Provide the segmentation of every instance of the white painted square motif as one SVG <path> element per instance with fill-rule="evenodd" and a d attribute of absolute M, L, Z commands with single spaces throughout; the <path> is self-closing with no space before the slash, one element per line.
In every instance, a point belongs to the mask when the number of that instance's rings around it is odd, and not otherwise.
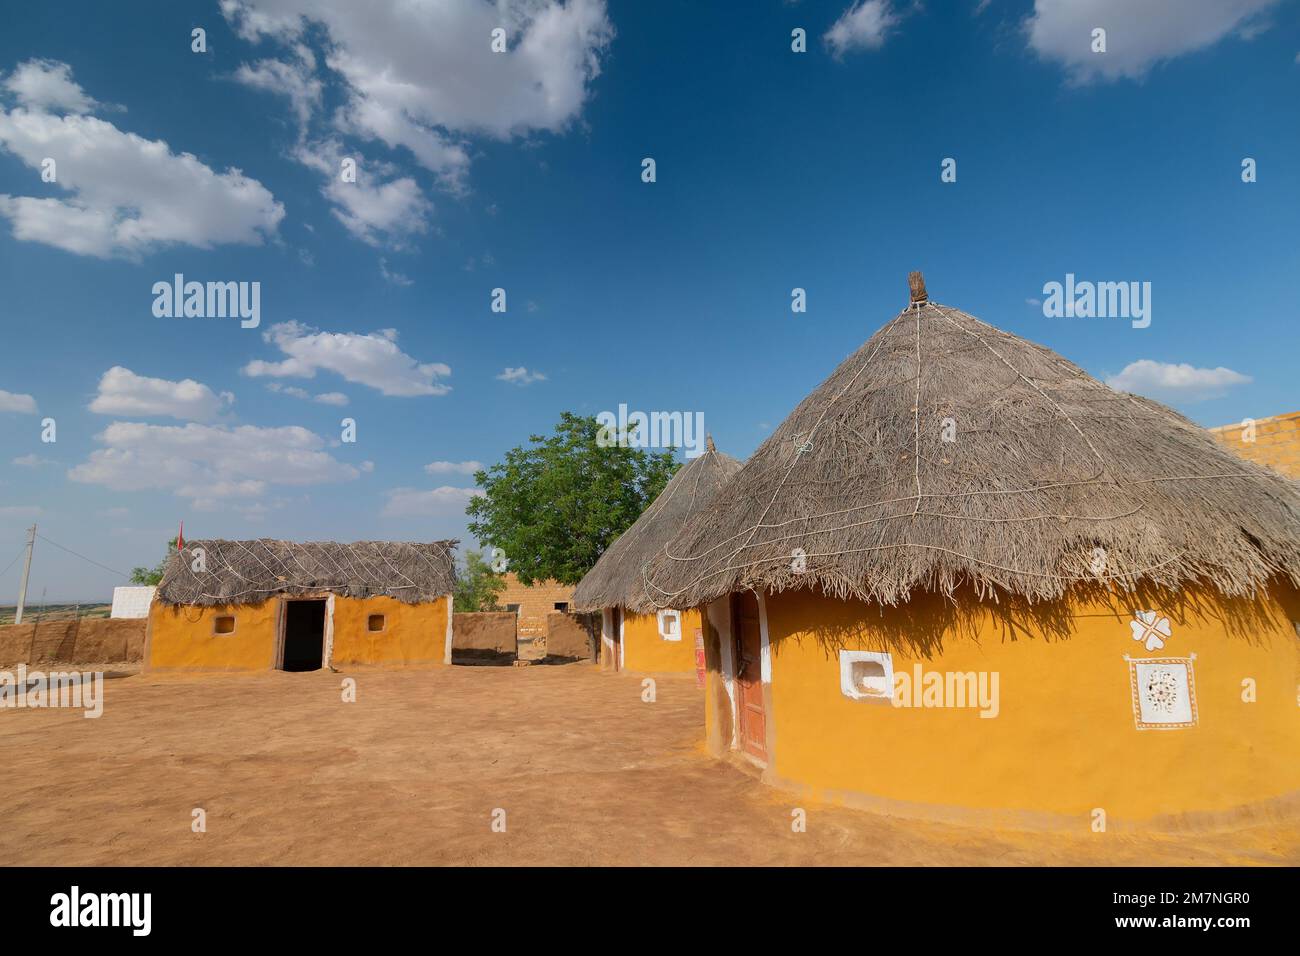
<path fill-rule="evenodd" d="M 1193 664 L 1191 658 L 1156 658 L 1144 660 L 1129 660 L 1134 715 L 1138 729 L 1176 729 L 1197 726 L 1198 720 L 1195 693 Z"/>

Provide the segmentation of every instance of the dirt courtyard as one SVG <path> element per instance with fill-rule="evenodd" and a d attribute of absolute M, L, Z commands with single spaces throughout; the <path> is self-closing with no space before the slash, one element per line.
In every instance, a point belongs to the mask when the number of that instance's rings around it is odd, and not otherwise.
<path fill-rule="evenodd" d="M 656 703 L 643 703 L 638 677 L 603 674 L 592 665 L 229 675 L 141 675 L 106 681 L 103 717 L 91 720 L 74 710 L 0 710 L 0 864 L 79 865 L 271 864 L 663 865 L 1295 864 L 1300 861 L 1300 825 L 1186 836 L 1054 835 L 976 829 L 903 819 L 794 798 L 706 755 L 702 747 L 702 699 L 692 676 L 658 678 Z M 807 831 L 791 832 L 791 809 L 807 810 Z M 343 677 L 356 678 L 357 702 L 342 702 Z M 195 808 L 206 811 L 206 833 L 190 830 Z M 505 810 L 506 832 L 493 832 L 493 811 Z"/>

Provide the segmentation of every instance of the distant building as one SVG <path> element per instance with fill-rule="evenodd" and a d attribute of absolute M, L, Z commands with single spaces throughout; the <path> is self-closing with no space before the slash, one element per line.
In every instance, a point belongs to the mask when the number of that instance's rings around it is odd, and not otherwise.
<path fill-rule="evenodd" d="M 114 588 L 111 614 L 111 618 L 147 618 L 156 587 L 152 586 L 120 586 Z"/>
<path fill-rule="evenodd" d="M 150 610 L 144 653 L 146 669 L 306 671 L 352 664 L 450 664 L 453 639 L 452 595 L 455 579 L 452 550 L 457 542 L 293 542 L 266 539 L 247 541 L 211 540 L 187 541 L 183 550 L 170 556 Z"/>
<path fill-rule="evenodd" d="M 590 572 L 581 581 L 575 593 L 579 609 L 601 612 L 602 659 L 607 669 L 647 672 L 691 672 L 697 668 L 694 635 L 702 626 L 701 612 L 693 607 L 674 608 L 666 595 L 647 593 L 642 576 L 643 567 L 669 543 L 688 519 L 705 510 L 727 480 L 741 468 L 741 462 L 716 450 L 712 437 L 707 437 L 707 451 L 681 468 L 635 522 L 613 541 Z"/>
<path fill-rule="evenodd" d="M 1241 456 L 1255 462 L 1270 467 L 1288 477 L 1300 479 L 1300 411 L 1259 419 L 1250 419 L 1209 429 L 1215 439 Z"/>
<path fill-rule="evenodd" d="M 497 603 L 504 610 L 514 611 L 518 615 L 517 638 L 528 642 L 547 635 L 547 614 L 552 611 L 571 611 L 574 587 L 551 581 L 536 582 L 529 586 L 523 585 L 512 571 L 504 575 L 507 587 L 496 596 Z"/>

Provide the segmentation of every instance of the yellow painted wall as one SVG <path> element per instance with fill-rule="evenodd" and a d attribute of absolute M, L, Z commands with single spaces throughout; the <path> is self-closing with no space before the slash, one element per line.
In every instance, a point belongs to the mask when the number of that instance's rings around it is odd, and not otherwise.
<path fill-rule="evenodd" d="M 624 649 L 624 669 L 648 673 L 695 672 L 695 631 L 701 626 L 700 612 L 696 609 L 681 611 L 681 639 L 677 641 L 666 641 L 659 632 L 657 615 L 627 612 L 623 631 Z"/>
<path fill-rule="evenodd" d="M 441 664 L 444 660 L 447 618 L 451 598 L 445 596 L 432 603 L 406 604 L 386 595 L 359 600 L 335 597 L 333 661 L 336 665 L 349 664 Z M 385 615 L 385 631 L 378 633 L 368 633 L 367 628 L 368 615 L 378 613 Z"/>
<path fill-rule="evenodd" d="M 278 601 L 273 599 L 256 604 L 207 606 L 166 605 L 155 600 L 150 607 L 147 668 L 156 669 L 219 670 L 264 670 L 274 667 Z M 235 631 L 230 634 L 213 634 L 213 619 L 223 615 L 235 615 Z"/>
<path fill-rule="evenodd" d="M 148 667 L 158 669 L 223 670 L 265 670 L 274 666 L 280 598 L 273 598 L 257 604 L 206 607 L 165 605 L 155 601 L 150 610 Z M 334 664 L 441 664 L 444 659 L 449 596 L 425 604 L 406 604 L 384 595 L 359 600 L 335 595 L 333 603 L 333 647 L 331 659 Z M 235 616 L 234 634 L 213 634 L 213 618 L 222 615 Z M 385 614 L 385 630 L 376 634 L 367 633 L 368 615 L 376 613 Z"/>
<path fill-rule="evenodd" d="M 1103 808 L 1111 820 L 1137 820 L 1196 811 L 1223 811 L 1300 791 L 1300 644 L 1293 621 L 1300 619 L 1300 600 L 1286 588 L 1269 600 L 1228 604 L 1212 597 L 1100 601 L 1040 609 L 1036 615 L 1022 607 L 997 620 L 984 609 L 959 618 L 950 603 L 930 596 L 898 609 L 884 609 L 798 592 L 766 597 L 771 663 L 772 774 L 779 781 L 812 786 L 815 791 L 854 792 L 908 804 L 1069 814 L 1085 825 L 1093 808 Z M 904 709 L 882 702 L 849 699 L 840 692 L 839 647 L 891 651 L 895 675 L 919 662 L 925 670 L 999 671 L 1000 714 L 982 719 L 975 709 Z M 1186 657 L 1192 653 L 1200 725 L 1182 730 L 1137 730 L 1125 657 Z M 1131 638 L 1133 608 L 1158 610 L 1172 621 L 1172 636 L 1164 649 L 1150 652 Z M 1244 678 L 1256 681 L 1257 703 L 1242 702 Z"/>

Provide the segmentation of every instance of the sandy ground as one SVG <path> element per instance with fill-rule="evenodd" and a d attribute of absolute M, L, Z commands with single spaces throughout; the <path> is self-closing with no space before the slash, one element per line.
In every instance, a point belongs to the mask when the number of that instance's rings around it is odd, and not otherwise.
<path fill-rule="evenodd" d="M 795 799 L 705 755 L 700 744 L 702 701 L 692 676 L 659 678 L 657 703 L 642 703 L 638 678 L 601 673 L 592 665 L 356 671 L 358 702 L 343 704 L 337 674 L 139 675 L 106 682 L 104 716 L 89 721 L 73 710 L 0 710 L 0 864 L 166 865 L 171 864 L 581 864 L 888 864 L 1294 864 L 1300 861 L 1300 824 L 1187 836 L 1057 835 L 986 830 L 914 821 Z M 808 810 L 807 833 L 792 833 L 790 810 L 796 804 Z M 192 809 L 206 809 L 207 833 L 191 832 Z M 491 831 L 495 808 L 506 810 L 506 833 Z"/>

